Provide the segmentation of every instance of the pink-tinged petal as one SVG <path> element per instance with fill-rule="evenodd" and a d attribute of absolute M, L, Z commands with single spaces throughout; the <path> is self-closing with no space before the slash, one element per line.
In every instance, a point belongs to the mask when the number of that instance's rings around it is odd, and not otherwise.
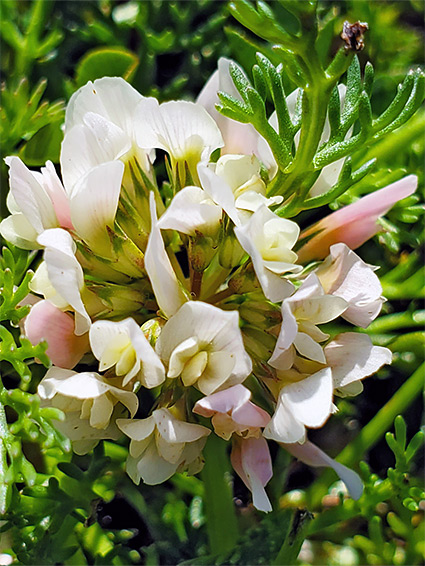
<path fill-rule="evenodd" d="M 220 154 L 243 154 L 248 155 L 254 153 L 258 154 L 257 148 L 260 135 L 251 124 L 243 124 L 221 115 L 214 106 L 220 102 L 216 92 L 222 91 L 240 100 L 242 100 L 231 78 L 229 69 L 231 61 L 225 58 L 220 58 L 218 62 L 218 70 L 214 72 L 203 88 L 197 99 L 197 103 L 203 106 L 213 118 L 218 126 L 223 137 L 224 145 Z"/>
<path fill-rule="evenodd" d="M 281 446 L 291 454 L 308 465 L 315 467 L 332 467 L 346 486 L 352 498 L 358 500 L 361 496 L 363 492 L 363 484 L 357 473 L 334 460 L 312 443 L 308 441 L 302 444 L 295 443 L 293 444 L 287 444 L 281 443 Z"/>
<path fill-rule="evenodd" d="M 346 244 L 353 249 L 357 248 L 382 229 L 376 221 L 391 209 L 394 204 L 414 193 L 417 187 L 417 176 L 410 175 L 381 189 L 361 198 L 356 202 L 341 209 L 329 215 L 302 233 L 300 238 L 313 236 L 298 252 L 299 261 L 306 262 L 316 259 L 323 259 L 328 253 L 331 245 L 341 242 Z"/>
<path fill-rule="evenodd" d="M 272 464 L 269 450 L 267 442 L 263 437 L 257 438 L 237 439 L 232 448 L 231 459 L 232 466 L 248 488 L 252 492 L 254 505 L 258 510 L 269 513 L 272 509 L 269 499 L 264 488 L 273 475 Z"/>
<path fill-rule="evenodd" d="M 50 197 L 59 223 L 60 227 L 72 230 L 73 228 L 70 211 L 68 196 L 61 181 L 58 176 L 55 167 L 51 161 L 47 161 L 46 166 L 41 168 L 41 174 L 38 178 L 38 174 L 34 173 Z"/>
<path fill-rule="evenodd" d="M 144 258 L 146 271 L 151 283 L 158 304 L 165 315 L 169 317 L 175 314 L 185 302 L 186 298 L 181 288 L 166 251 L 165 247 L 158 224 L 155 199 L 153 191 L 150 196 L 151 230 Z"/>
<path fill-rule="evenodd" d="M 35 304 L 26 318 L 24 325 L 25 334 L 33 345 L 37 345 L 41 340 L 46 340 L 48 344 L 47 353 L 53 364 L 62 368 L 72 369 L 89 349 L 88 335 L 77 336 L 75 333 L 75 322 L 73 317 L 57 308 L 48 301 L 42 300 Z"/>
<path fill-rule="evenodd" d="M 392 358 L 391 350 L 387 348 L 373 345 L 370 337 L 366 334 L 348 332 L 339 335 L 325 347 L 325 353 L 327 364 L 331 366 L 334 385 L 335 389 L 343 388 L 368 376 L 376 372 L 385 364 L 391 364 Z"/>
<path fill-rule="evenodd" d="M 242 405 L 248 402 L 251 396 L 250 390 L 238 383 L 237 385 L 202 398 L 196 403 L 193 409 L 194 413 L 207 417 L 211 417 L 214 413 L 227 413 L 236 409 Z"/>
<path fill-rule="evenodd" d="M 235 409 L 232 413 L 232 417 L 235 422 L 236 423 L 243 426 L 248 426 L 254 428 L 264 427 L 270 422 L 271 418 L 269 414 L 264 410 L 259 407 L 250 401 Z"/>
<path fill-rule="evenodd" d="M 57 227 L 59 225 L 51 199 L 34 175 L 24 164 L 20 158 L 14 156 L 6 158 L 6 163 L 9 167 L 9 175 L 10 189 L 16 204 L 36 231 L 39 235 L 45 229 Z"/>

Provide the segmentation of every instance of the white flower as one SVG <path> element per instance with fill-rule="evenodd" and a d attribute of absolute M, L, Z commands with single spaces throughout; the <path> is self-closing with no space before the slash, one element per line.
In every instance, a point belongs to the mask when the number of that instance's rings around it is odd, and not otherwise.
<path fill-rule="evenodd" d="M 268 206 L 279 204 L 284 199 L 280 196 L 267 198 L 265 185 L 260 175 L 260 163 L 254 155 L 225 155 L 220 157 L 216 164 L 208 164 L 204 161 L 198 165 L 198 174 L 203 187 L 214 201 L 227 213 L 236 226 L 243 224 L 250 218 L 251 214 L 263 205 Z"/>
<path fill-rule="evenodd" d="M 6 163 L 9 167 L 9 174 L 10 190 L 7 200 L 8 207 L 12 215 L 3 220 L 0 225 L 0 231 L 3 237 L 14 244 L 24 249 L 35 249 L 41 247 L 37 242 L 37 236 L 47 229 L 62 226 L 66 228 L 72 228 L 68 198 L 51 162 L 47 162 L 46 167 L 42 168 L 40 173 L 29 170 L 19 158 L 14 156 L 6 158 Z"/>
<path fill-rule="evenodd" d="M 145 152 L 138 149 L 135 143 L 134 125 L 136 107 L 143 98 L 137 91 L 123 79 L 118 77 L 104 77 L 93 82 L 89 82 L 73 94 L 68 104 L 65 119 L 65 136 L 62 144 L 61 159 L 61 168 L 65 186 L 69 192 L 79 180 L 95 166 L 111 161 L 120 159 L 125 161 L 132 155 L 136 156 L 144 169 L 149 168 Z"/>
<path fill-rule="evenodd" d="M 330 247 L 330 254 L 315 272 L 326 293 L 341 297 L 347 301 L 349 308 L 342 314 L 343 318 L 356 325 L 365 328 L 378 316 L 384 301 L 382 294 L 382 287 L 378 278 L 373 271 L 378 268 L 367 264 L 344 243 L 338 243 Z"/>
<path fill-rule="evenodd" d="M 114 422 L 114 417 L 121 416 L 125 407 L 133 417 L 138 407 L 138 400 L 136 394 L 115 386 L 116 380 L 106 379 L 93 372 L 78 373 L 71 370 L 55 367 L 51 367 L 38 386 L 38 393 L 44 404 L 50 405 L 60 409 L 65 412 L 65 420 L 59 424 L 59 429 L 73 441 L 73 448 L 76 453 L 81 454 L 88 452 L 101 438 L 109 438 L 116 439 L 120 436 Z"/>
<path fill-rule="evenodd" d="M 165 370 L 158 356 L 152 348 L 138 324 L 131 317 L 119 322 L 100 320 L 92 324 L 89 335 L 91 347 L 94 355 L 100 362 L 98 371 L 104 371 L 115 365 L 116 376 L 125 376 L 121 385 L 125 386 L 132 380 L 140 380 L 145 387 L 150 388 L 160 385 L 165 379 Z"/>
<path fill-rule="evenodd" d="M 197 473 L 202 467 L 201 452 L 211 431 L 200 425 L 188 423 L 178 419 L 167 409 L 156 409 L 149 418 L 143 419 L 117 419 L 117 425 L 131 440 L 126 470 L 132 480 L 137 484 L 142 480 L 149 485 L 155 485 L 163 482 L 170 478 L 176 471 L 182 471 L 188 469 L 189 473 Z"/>
<path fill-rule="evenodd" d="M 144 258 L 146 272 L 150 280 L 158 305 L 166 316 L 173 316 L 177 311 L 186 300 L 184 293 L 174 271 L 166 251 L 158 223 L 154 193 L 150 192 L 151 230 Z"/>
<path fill-rule="evenodd" d="M 357 333 L 343 333 L 330 342 L 324 349 L 326 367 L 316 362 L 306 362 L 297 358 L 294 368 L 288 371 L 278 371 L 277 376 L 283 385 L 279 394 L 276 410 L 271 421 L 264 431 L 264 437 L 285 443 L 304 442 L 306 435 L 305 427 L 317 428 L 323 425 L 335 408 L 332 401 L 334 391 L 339 396 L 355 395 L 361 392 L 362 388 L 361 380 L 377 371 L 385 364 L 391 363 L 391 350 L 373 345 L 368 335 Z M 303 372 L 315 372 L 310 375 Z"/>
<path fill-rule="evenodd" d="M 326 295 L 316 275 L 312 272 L 297 291 L 290 297 L 284 300 L 281 307 L 282 317 L 282 325 L 274 351 L 268 363 L 274 367 L 282 370 L 291 368 L 295 355 L 295 350 L 307 358 L 322 363 L 326 363 L 325 355 L 320 344 L 330 336 L 320 330 L 316 325 L 325 323 L 336 318 L 347 309 L 347 304 L 345 300 L 339 297 L 331 295 Z"/>
<path fill-rule="evenodd" d="M 263 205 L 258 209 L 244 225 L 235 227 L 235 234 L 244 250 L 250 255 L 256 275 L 266 297 L 273 302 L 278 302 L 289 296 L 293 289 L 293 285 L 288 280 L 281 277 L 282 273 L 300 271 L 302 267 L 295 265 L 297 254 L 291 250 L 299 237 L 299 228 L 297 224 L 288 219 L 280 218 Z"/>
<path fill-rule="evenodd" d="M 332 372 L 330 368 L 325 368 L 297 382 L 285 386 L 281 389 L 276 409 L 271 421 L 264 430 L 263 435 L 267 438 L 286 443 L 304 442 L 306 435 L 305 427 L 320 428 L 325 422 L 332 411 L 333 384 L 332 377 Z"/>
<path fill-rule="evenodd" d="M 82 268 L 75 256 L 76 246 L 69 233 L 62 229 L 58 228 L 46 230 L 37 238 L 39 244 L 45 247 L 44 255 L 44 259 L 47 270 L 49 281 L 55 290 L 66 303 L 74 309 L 75 313 L 75 333 L 79 335 L 83 334 L 89 330 L 91 321 L 81 297 L 81 292 L 84 288 L 84 276 Z M 55 306 L 62 306 L 54 302 Z"/>
<path fill-rule="evenodd" d="M 214 121 L 201 105 L 186 101 L 172 101 L 159 104 L 155 98 L 145 98 L 138 104 L 135 121 L 137 142 L 139 147 L 147 149 L 154 148 L 161 149 L 169 153 L 174 161 L 187 161 L 196 165 L 200 160 L 208 160 L 213 150 L 223 145 L 222 137 L 218 128 Z"/>
<path fill-rule="evenodd" d="M 370 337 L 366 334 L 348 332 L 336 336 L 325 348 L 326 363 L 332 368 L 333 385 L 336 394 L 340 396 L 349 396 L 359 394 L 363 388 L 361 380 L 366 377 L 373 374 L 385 364 L 391 364 L 392 358 L 391 350 L 387 348 L 373 345 Z"/>
<path fill-rule="evenodd" d="M 174 229 L 178 231 L 192 236 L 199 232 L 204 235 L 209 236 L 215 236 L 220 225 L 222 214 L 222 209 L 211 200 L 207 192 L 198 187 L 192 186 L 188 186 L 179 191 L 174 197 L 166 210 L 159 220 L 157 226 L 161 229 Z"/>
<path fill-rule="evenodd" d="M 162 330 L 156 345 L 156 350 L 168 368 L 167 378 L 181 378 L 184 386 L 196 385 L 206 396 L 224 386 L 229 387 L 243 381 L 251 373 L 252 363 L 248 355 L 245 351 L 239 326 L 239 317 L 236 311 L 224 311 L 211 305 L 197 301 L 188 301 L 179 310 L 165 325 Z"/>

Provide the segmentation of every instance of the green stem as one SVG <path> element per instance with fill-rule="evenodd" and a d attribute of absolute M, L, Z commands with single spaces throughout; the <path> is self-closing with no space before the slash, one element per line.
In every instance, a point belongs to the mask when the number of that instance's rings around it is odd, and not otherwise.
<path fill-rule="evenodd" d="M 2 399 L 2 394 L 4 390 L 3 386 L 0 381 L 0 516 L 6 512 L 8 500 L 9 486 L 4 481 L 7 469 L 7 450 L 5 440 L 9 433 L 7 423 L 6 416 Z"/>
<path fill-rule="evenodd" d="M 409 312 L 397 313 L 380 317 L 370 324 L 367 330 L 368 333 L 377 334 L 382 334 L 393 331 L 397 329 L 423 326 L 425 319 L 425 310 L 420 310 L 413 312 Z"/>
<path fill-rule="evenodd" d="M 419 367 L 382 408 L 370 422 L 364 427 L 358 436 L 343 449 L 336 459 L 339 462 L 349 467 L 353 467 L 363 458 L 365 453 L 373 447 L 390 428 L 396 416 L 403 413 L 423 390 L 425 373 L 425 361 Z M 325 472 L 318 481 L 311 487 L 312 501 L 314 506 L 319 505 L 322 498 L 326 493 L 327 487 L 332 480 L 333 472 Z"/>
<path fill-rule="evenodd" d="M 238 525 L 233 500 L 232 490 L 226 477 L 229 472 L 229 464 L 226 451 L 228 444 L 214 434 L 211 434 L 204 449 L 205 463 L 202 473 L 202 477 L 205 488 L 205 503 L 207 523 L 207 529 L 210 551 L 214 555 L 226 554 L 235 547 L 238 537 Z"/>

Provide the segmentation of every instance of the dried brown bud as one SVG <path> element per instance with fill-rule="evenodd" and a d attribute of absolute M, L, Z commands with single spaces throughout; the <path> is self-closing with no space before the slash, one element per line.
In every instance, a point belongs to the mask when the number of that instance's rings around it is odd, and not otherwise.
<path fill-rule="evenodd" d="M 343 30 L 341 34 L 341 38 L 346 42 L 346 49 L 356 51 L 356 52 L 361 51 L 364 47 L 364 40 L 363 35 L 368 29 L 368 24 L 365 22 L 356 22 L 351 24 L 346 20 L 343 25 Z"/>

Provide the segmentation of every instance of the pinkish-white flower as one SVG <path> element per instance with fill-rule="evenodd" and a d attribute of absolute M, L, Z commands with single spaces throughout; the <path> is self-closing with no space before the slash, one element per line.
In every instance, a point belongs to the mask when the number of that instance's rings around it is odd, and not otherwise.
<path fill-rule="evenodd" d="M 284 300 L 281 307 L 282 317 L 282 322 L 280 331 L 274 351 L 268 363 L 278 369 L 286 370 L 291 367 L 295 357 L 296 351 L 300 354 L 309 359 L 325 364 L 326 360 L 321 343 L 327 339 L 329 335 L 321 331 L 317 325 L 328 322 L 336 318 L 344 312 L 348 306 L 346 301 L 340 297 L 325 294 L 318 277 L 312 272 L 305 280 L 299 289 L 290 297 Z"/>
<path fill-rule="evenodd" d="M 325 361 L 326 367 L 317 362 L 296 358 L 294 367 L 286 371 L 277 371 L 277 377 L 281 384 L 275 413 L 264 431 L 264 437 L 285 443 L 304 442 L 306 435 L 306 428 L 319 428 L 336 409 L 333 403 L 333 393 L 342 396 L 355 395 L 361 392 L 362 388 L 361 380 L 377 371 L 385 364 L 391 363 L 391 351 L 386 348 L 373 345 L 368 335 L 357 333 L 344 333 L 339 335 L 324 348 Z"/>
<path fill-rule="evenodd" d="M 18 157 L 13 156 L 6 158 L 6 162 L 9 167 L 10 190 L 7 201 L 8 207 L 12 214 L 1 222 L 0 231 L 4 238 L 21 248 L 28 249 L 35 249 L 41 247 L 37 241 L 37 236 L 47 229 L 61 227 L 72 229 L 72 225 L 68 198 L 63 186 L 57 175 L 53 165 L 50 161 L 46 163 L 46 167 L 41 169 L 41 173 L 29 170 Z"/>
<path fill-rule="evenodd" d="M 77 182 L 82 178 L 93 168 L 104 163 L 120 159 L 126 161 L 134 154 L 144 169 L 149 168 L 146 153 L 138 148 L 135 142 L 134 124 L 136 107 L 143 98 L 133 87 L 120 77 L 104 77 L 94 81 L 90 81 L 73 94 L 67 106 L 65 121 L 65 136 L 62 144 L 61 157 L 61 167 L 63 179 L 67 191 L 71 191 Z"/>
<path fill-rule="evenodd" d="M 226 440 L 230 439 L 233 433 L 244 437 L 259 436 L 261 428 L 265 427 L 270 420 L 270 415 L 265 411 L 250 401 L 251 395 L 251 391 L 241 384 L 237 385 L 209 395 L 199 400 L 195 405 L 193 409 L 194 413 L 210 418 L 216 434 Z"/>
<path fill-rule="evenodd" d="M 378 316 L 383 302 L 382 289 L 379 279 L 374 272 L 377 268 L 366 263 L 343 243 L 331 245 L 330 254 L 315 272 L 326 293 L 341 297 L 347 301 L 348 307 L 341 316 L 355 325 L 365 328 Z"/>
<path fill-rule="evenodd" d="M 210 430 L 200 425 L 188 423 L 175 417 L 167 408 L 154 410 L 151 416 L 145 419 L 117 419 L 117 426 L 131 439 L 126 468 L 127 472 L 133 481 L 137 484 L 142 480 L 149 485 L 154 485 L 164 482 L 177 472 L 186 470 L 193 475 L 202 469 L 203 463 L 201 457 L 201 453 L 206 441 L 206 437 L 210 434 Z"/>
<path fill-rule="evenodd" d="M 48 345 L 46 352 L 53 364 L 62 368 L 72 369 L 81 359 L 85 353 L 89 351 L 89 346 L 88 335 L 77 336 L 75 333 L 75 321 L 72 315 L 63 311 L 55 307 L 50 301 L 42 300 L 32 306 L 30 312 L 26 318 L 24 324 L 24 331 L 26 336 L 34 346 L 45 339 Z"/>
<path fill-rule="evenodd" d="M 378 221 L 380 217 L 384 215 L 399 201 L 413 194 L 417 187 L 417 177 L 413 174 L 363 197 L 354 203 L 340 209 L 324 218 L 303 232 L 301 238 L 310 238 L 298 251 L 298 260 L 304 263 L 317 259 L 321 259 L 327 256 L 331 245 L 341 242 L 346 244 L 349 248 L 354 249 L 360 246 L 382 229 Z"/>
<path fill-rule="evenodd" d="M 264 488 L 273 475 L 271 458 L 267 442 L 263 437 L 256 437 L 243 438 L 237 437 L 234 441 L 231 454 L 231 462 L 234 469 L 248 488 L 253 493 L 253 503 L 256 508 L 264 512 L 270 512 L 272 509 L 269 499 Z"/>

